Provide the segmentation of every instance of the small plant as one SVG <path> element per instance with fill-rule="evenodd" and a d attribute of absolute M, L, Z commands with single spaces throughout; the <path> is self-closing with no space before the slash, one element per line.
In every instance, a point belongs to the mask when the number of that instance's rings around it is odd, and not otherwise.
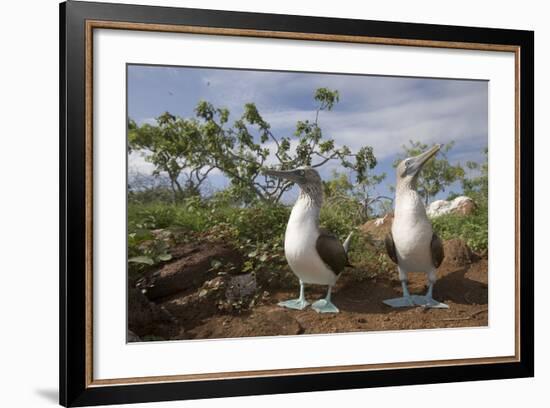
<path fill-rule="evenodd" d="M 392 262 L 387 257 L 383 242 L 374 239 L 369 235 L 361 233 L 356 233 L 352 238 L 350 246 L 349 257 L 350 261 L 354 268 L 352 272 L 358 280 L 373 278 L 382 275 L 387 275 L 393 272 L 395 268 Z"/>
<path fill-rule="evenodd" d="M 432 219 L 432 224 L 434 229 L 443 240 L 447 240 L 455 238 L 459 238 L 466 242 L 471 249 L 477 252 L 481 252 L 487 250 L 488 246 L 488 213 L 486 205 L 478 205 L 472 214 L 465 216 L 457 214 L 448 214 L 436 217 Z"/>
<path fill-rule="evenodd" d="M 169 244 L 164 240 L 156 238 L 150 231 L 144 229 L 128 234 L 128 269 L 130 276 L 135 276 L 141 274 L 153 266 L 172 259 L 172 255 L 168 252 L 169 248 Z"/>

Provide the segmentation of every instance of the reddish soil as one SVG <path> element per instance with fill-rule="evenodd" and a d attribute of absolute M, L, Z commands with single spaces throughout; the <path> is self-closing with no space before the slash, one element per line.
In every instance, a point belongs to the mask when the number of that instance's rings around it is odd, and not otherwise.
<path fill-rule="evenodd" d="M 401 286 L 396 272 L 391 274 L 381 273 L 373 277 L 360 279 L 359 276 L 367 276 L 351 269 L 344 271 L 333 291 L 333 302 L 341 309 L 339 314 L 319 314 L 310 308 L 300 311 L 285 309 L 278 306 L 278 301 L 297 297 L 298 291 L 298 281 L 291 273 L 279 274 L 279 284 L 265 285 L 257 282 L 252 276 L 215 276 L 210 272 L 204 275 L 203 281 L 192 288 L 187 287 L 197 276 L 197 268 L 187 268 L 177 273 L 186 274 L 191 271 L 189 279 L 172 276 L 176 266 L 183 264 L 209 264 L 208 251 L 199 257 L 194 250 L 187 261 L 183 256 L 164 268 L 168 281 L 181 283 L 185 290 L 160 298 L 153 296 L 146 298 L 147 290 L 130 290 L 129 327 L 129 341 L 177 339 L 195 339 L 352 332 L 484 326 L 488 325 L 488 299 L 487 260 L 472 253 L 461 240 L 445 241 L 445 259 L 438 271 L 438 280 L 434 289 L 434 298 L 449 305 L 449 309 L 426 309 L 421 307 L 394 309 L 381 303 L 385 299 L 401 296 Z M 423 294 L 426 289 L 426 274 L 410 274 L 409 286 L 412 294 Z M 323 297 L 327 288 L 316 286 L 306 286 L 306 296 L 310 302 Z M 158 271 L 151 275 L 148 289 L 164 286 Z M 231 258 L 226 248 L 219 245 L 215 256 Z M 235 294 L 242 296 L 241 301 L 235 302 Z"/>
<path fill-rule="evenodd" d="M 279 291 L 272 294 L 249 312 L 238 315 L 219 315 L 197 321 L 189 322 L 191 326 L 187 332 L 189 338 L 217 338 L 328 333 L 339 333 L 346 332 L 484 326 L 488 325 L 487 261 L 482 259 L 466 267 L 440 267 L 440 277 L 434 289 L 434 298 L 449 305 L 449 309 L 427 309 L 418 307 L 414 308 L 394 309 L 383 304 L 382 300 L 402 295 L 399 280 L 374 278 L 357 282 L 344 275 L 334 290 L 333 301 L 341 311 L 337 314 L 319 314 L 310 308 L 300 311 L 285 309 L 277 306 L 277 301 L 297 297 L 297 291 Z M 410 274 L 410 289 L 412 293 L 423 293 L 426 289 L 425 274 Z M 312 287 L 305 290 L 309 301 L 324 297 L 323 288 Z"/>

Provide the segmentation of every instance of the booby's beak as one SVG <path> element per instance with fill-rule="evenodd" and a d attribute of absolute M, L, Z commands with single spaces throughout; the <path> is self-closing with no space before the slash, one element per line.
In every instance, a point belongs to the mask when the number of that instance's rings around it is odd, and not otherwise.
<path fill-rule="evenodd" d="M 426 162 L 434 156 L 441 148 L 441 144 L 436 144 L 430 149 L 414 157 L 410 158 L 406 164 L 406 173 L 414 175 L 418 174 Z"/>
<path fill-rule="evenodd" d="M 303 169 L 287 170 L 277 170 L 263 169 L 262 172 L 266 175 L 273 177 L 280 178 L 288 180 L 292 182 L 298 183 L 303 181 L 305 177 L 305 173 Z"/>

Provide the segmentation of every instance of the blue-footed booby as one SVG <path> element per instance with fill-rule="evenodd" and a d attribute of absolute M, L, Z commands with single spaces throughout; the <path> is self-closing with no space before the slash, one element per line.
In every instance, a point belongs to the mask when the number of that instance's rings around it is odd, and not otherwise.
<path fill-rule="evenodd" d="M 425 207 L 422 198 L 416 190 L 418 176 L 423 167 L 440 149 L 442 145 L 437 145 L 417 156 L 407 158 L 399 163 L 396 170 L 397 176 L 394 218 L 391 231 L 386 237 L 385 244 L 388 255 L 397 265 L 403 292 L 403 297 L 385 300 L 384 303 L 393 307 L 421 306 L 435 308 L 448 308 L 448 306 L 433 299 L 433 287 L 436 280 L 436 270 L 442 262 L 444 257 L 443 245 L 439 237 L 433 232 L 431 223 L 427 216 Z M 429 284 L 426 296 L 410 295 L 408 288 L 408 272 L 426 272 Z"/>
<path fill-rule="evenodd" d="M 331 290 L 337 280 L 339 274 L 346 266 L 350 266 L 347 255 L 351 234 L 347 238 L 343 245 L 335 235 L 324 229 L 319 227 L 319 217 L 323 199 L 323 188 L 321 178 L 318 172 L 310 166 L 286 171 L 264 170 L 264 174 L 274 177 L 281 178 L 294 182 L 300 187 L 300 194 L 292 209 L 286 229 L 284 245 L 285 256 L 291 269 L 300 281 L 300 298 L 279 302 L 282 307 L 301 310 L 309 305 L 304 295 L 304 284 L 328 285 L 328 289 L 326 297 L 313 303 L 312 308 L 319 313 L 338 313 L 339 309 L 331 302 Z"/>

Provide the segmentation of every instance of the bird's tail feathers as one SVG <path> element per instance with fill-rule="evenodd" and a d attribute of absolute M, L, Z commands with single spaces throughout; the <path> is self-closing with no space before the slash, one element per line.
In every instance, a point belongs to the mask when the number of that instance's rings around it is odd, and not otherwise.
<path fill-rule="evenodd" d="M 354 231 L 351 231 L 345 240 L 343 244 L 344 249 L 347 254 L 348 252 L 351 240 L 352 234 L 353 236 Z"/>

